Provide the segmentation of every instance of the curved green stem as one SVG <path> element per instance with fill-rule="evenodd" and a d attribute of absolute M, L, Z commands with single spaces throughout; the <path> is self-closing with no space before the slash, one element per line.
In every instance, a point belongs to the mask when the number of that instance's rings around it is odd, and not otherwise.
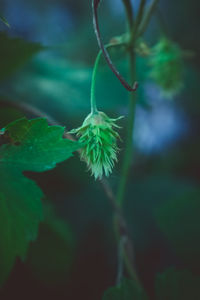
<path fill-rule="evenodd" d="M 100 61 L 102 53 L 103 53 L 102 50 L 100 50 L 96 58 L 93 70 L 91 86 L 91 113 L 96 113 L 98 111 L 97 109 L 95 93 L 96 83 L 96 79 L 98 68 Z M 121 46 L 126 45 L 122 42 L 117 42 L 119 43 L 110 43 L 106 45 L 105 46 L 106 49 L 117 46 Z"/>
<path fill-rule="evenodd" d="M 98 67 L 100 60 L 102 52 L 101 50 L 100 50 L 96 58 L 93 70 L 92 78 L 91 89 L 91 113 L 93 114 L 97 112 L 97 110 L 95 94 L 96 78 Z"/>

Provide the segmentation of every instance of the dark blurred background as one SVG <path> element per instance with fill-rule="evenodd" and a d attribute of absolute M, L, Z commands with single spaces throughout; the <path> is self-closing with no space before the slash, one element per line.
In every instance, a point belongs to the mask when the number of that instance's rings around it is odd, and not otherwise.
<path fill-rule="evenodd" d="M 140 85 L 137 95 L 137 107 L 134 140 L 135 147 L 134 156 L 124 207 L 135 249 L 136 266 L 142 282 L 151 298 L 154 294 L 154 282 L 156 274 L 171 266 L 181 269 L 187 269 L 196 275 L 200 275 L 200 225 L 199 221 L 200 205 L 200 138 L 200 93 L 199 74 L 200 70 L 199 5 L 196 0 L 178 0 L 174 1 L 160 0 L 159 8 L 161 19 L 169 38 L 180 45 L 182 49 L 191 53 L 184 61 L 183 89 L 171 99 L 166 98 L 159 87 L 148 77 L 148 65 L 145 58 L 137 57 L 137 75 Z M 66 228 L 67 233 L 63 235 L 44 226 L 40 230 L 38 245 L 32 244 L 26 264 L 18 260 L 1 293 L 1 299 L 74 299 L 100 300 L 106 288 L 115 284 L 117 269 L 117 246 L 113 231 L 112 208 L 99 182 L 94 180 L 86 170 L 85 164 L 79 161 L 78 155 L 59 166 L 55 169 L 41 174 L 33 173 L 26 174 L 39 184 L 54 209 L 61 231 Z M 16 64 L 15 68 L 9 67 L 3 73 L 4 61 L 0 62 L 0 124 L 2 128 L 10 122 L 25 115 L 30 118 L 47 115 L 69 129 L 79 126 L 89 111 L 91 72 L 98 49 L 92 25 L 91 1 L 65 0 L 0 0 L 0 11 L 12 27 L 7 29 L 4 23 L 0 24 L 0 30 L 6 32 L 7 36 L 22 38 L 30 42 L 39 43 L 43 48 L 24 64 Z M 112 116 L 127 115 L 128 94 L 102 60 L 98 75 L 96 94 L 99 108 Z M 106 43 L 111 37 L 122 34 L 126 28 L 124 9 L 121 0 L 102 1 L 100 13 L 101 30 Z M 161 37 L 163 29 L 158 18 L 154 16 L 144 36 L 149 47 L 153 46 Z M 128 73 L 127 54 L 120 50 L 114 49 L 111 55 L 125 77 Z M 112 187 L 116 190 L 120 172 L 121 158 L 109 180 Z M 134 9 L 137 11 L 139 0 L 133 0 Z M 16 53 L 16 60 L 20 58 L 20 48 Z M 125 129 L 121 129 L 121 135 L 124 141 Z M 120 123 L 125 128 L 126 118 Z M 6 48 L 8 60 L 11 53 Z M 120 157 L 123 153 L 123 143 L 120 143 L 122 149 Z M 2 45 L 5 38 L 1 37 Z"/>

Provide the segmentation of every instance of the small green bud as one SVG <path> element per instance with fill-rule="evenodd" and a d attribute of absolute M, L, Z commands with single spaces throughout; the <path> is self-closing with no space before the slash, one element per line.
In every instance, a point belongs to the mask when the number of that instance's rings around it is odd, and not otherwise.
<path fill-rule="evenodd" d="M 115 130 L 115 128 L 120 128 L 115 122 L 122 118 L 113 119 L 109 118 L 105 113 L 97 111 L 97 112 L 89 114 L 84 121 L 81 127 L 73 130 L 69 133 L 75 133 L 79 137 L 80 137 L 79 141 L 84 145 L 82 149 L 80 154 L 81 160 L 85 161 L 88 167 L 91 171 L 95 178 L 101 179 L 104 173 L 107 177 L 111 173 L 115 162 L 117 161 L 117 154 L 118 150 L 117 143 L 117 139 L 120 138 L 118 133 Z"/>
<path fill-rule="evenodd" d="M 182 75 L 183 71 L 182 56 L 182 52 L 179 46 L 166 38 L 162 38 L 152 49 L 152 54 L 150 57 L 149 62 L 152 69 L 150 75 L 151 78 L 154 79 L 157 84 L 161 86 L 164 92 L 165 96 L 171 97 L 179 92 L 179 91 L 182 86 Z"/>

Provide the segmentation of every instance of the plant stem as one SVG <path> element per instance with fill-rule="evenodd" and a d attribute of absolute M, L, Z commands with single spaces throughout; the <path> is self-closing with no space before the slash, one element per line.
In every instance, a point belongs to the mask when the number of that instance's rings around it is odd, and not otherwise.
<path fill-rule="evenodd" d="M 146 0 L 141 0 L 138 13 L 135 24 L 136 30 L 141 21 L 143 16 L 143 13 L 145 8 L 146 2 Z"/>
<path fill-rule="evenodd" d="M 119 283 L 119 277 L 121 277 L 121 273 L 123 270 L 121 269 L 123 262 L 131 278 L 136 282 L 138 286 L 141 286 L 135 267 L 134 258 L 134 246 L 131 238 L 129 234 L 128 227 L 121 208 L 116 201 L 116 198 L 107 180 L 105 178 L 101 180 L 101 183 L 106 194 L 112 206 L 114 213 L 115 211 L 114 220 L 114 230 L 116 233 L 116 235 L 119 245 L 121 240 L 123 240 L 123 244 L 124 245 L 118 246 L 123 248 L 120 252 L 121 256 L 120 259 L 120 263 L 118 267 L 118 278 L 117 283 Z"/>
<path fill-rule="evenodd" d="M 118 269 L 116 281 L 116 285 L 119 285 L 120 284 L 123 277 L 124 265 L 123 251 L 125 242 L 126 242 L 126 236 L 121 236 L 119 241 L 118 250 Z"/>
<path fill-rule="evenodd" d="M 146 0 L 141 0 L 140 3 L 140 4 L 137 16 L 135 22 L 133 29 L 131 33 L 131 35 L 130 40 L 132 44 L 136 38 L 136 34 L 138 27 L 140 24 L 143 16 L 146 3 Z"/>
<path fill-rule="evenodd" d="M 91 86 L 91 113 L 93 114 L 97 112 L 97 110 L 95 94 L 96 78 L 98 66 L 100 61 L 102 51 L 100 50 L 96 58 L 93 70 Z"/>
<path fill-rule="evenodd" d="M 129 84 L 123 77 L 113 63 L 112 60 L 109 55 L 104 44 L 101 36 L 98 18 L 98 10 L 101 0 L 92 0 L 93 18 L 94 29 L 98 44 L 100 49 L 101 49 L 105 59 L 106 60 L 108 65 L 112 71 L 119 80 L 124 87 L 130 92 L 136 91 L 136 90 L 138 86 L 137 82 L 133 83 L 135 84 L 131 86 Z M 132 15 L 132 9 L 130 0 L 126 0 L 126 2 L 130 8 L 131 9 L 127 9 L 129 24 L 133 24 Z"/>
<path fill-rule="evenodd" d="M 133 28 L 134 22 L 134 18 L 132 5 L 130 0 L 122 0 L 122 1 L 124 4 L 126 12 L 128 23 L 129 29 L 132 28 Z"/>
<path fill-rule="evenodd" d="M 138 36 L 141 36 L 145 31 L 153 14 L 156 7 L 159 1 L 160 0 L 152 0 L 152 1 L 147 10 L 144 17 L 140 27 L 138 31 Z"/>
<path fill-rule="evenodd" d="M 125 150 L 121 176 L 118 190 L 117 197 L 114 197 L 111 192 L 107 193 L 111 198 L 116 214 L 116 222 L 115 223 L 116 233 L 119 243 L 123 237 L 123 250 L 121 254 L 125 265 L 128 272 L 131 278 L 136 282 L 138 286 L 141 286 L 135 267 L 134 258 L 134 248 L 132 240 L 129 235 L 126 220 L 123 215 L 122 208 L 122 202 L 124 198 L 127 180 L 130 166 L 131 162 L 132 150 L 132 139 L 134 122 L 136 102 L 135 99 L 135 93 L 131 93 L 129 101 L 129 111 L 127 131 L 126 149 Z M 135 77 L 135 61 L 134 46 L 134 42 L 130 44 L 129 49 L 130 75 L 130 79 L 133 84 Z M 130 13 L 131 9 L 127 10 L 130 1 L 123 0 L 126 10 L 130 34 L 134 29 L 134 24 L 130 18 L 132 19 L 132 15 Z M 119 274 L 121 277 L 121 271 L 119 268 Z"/>
<path fill-rule="evenodd" d="M 135 113 L 136 105 L 135 94 L 131 92 L 129 100 L 129 110 L 128 121 L 127 132 L 126 145 L 123 162 L 120 181 L 119 186 L 117 193 L 117 202 L 121 207 L 125 196 L 125 193 L 128 176 L 131 163 L 132 154 L 133 136 L 134 127 Z M 135 77 L 135 55 L 133 50 L 134 46 L 137 36 L 141 35 L 145 31 L 147 26 L 159 0 L 152 0 L 152 1 L 144 17 L 144 19 L 142 22 L 144 12 L 144 8 L 147 0 L 141 0 L 138 15 L 137 15 L 135 24 L 130 27 L 131 22 L 129 21 L 130 43 L 129 55 L 130 75 L 130 80 L 133 84 Z M 127 19 L 129 20 L 130 15 L 127 11 Z M 124 3 L 128 1 L 123 0 Z M 126 6 L 126 11 L 127 9 L 127 4 Z"/>
<path fill-rule="evenodd" d="M 130 95 L 128 113 L 129 111 L 127 129 L 126 143 L 123 162 L 122 167 L 121 176 L 117 194 L 117 201 L 120 206 L 122 206 L 123 198 L 124 200 L 126 186 L 130 167 L 131 163 L 132 155 L 133 133 L 134 126 L 135 112 L 136 106 L 135 95 L 136 94 L 132 93 Z M 129 57 L 130 65 L 130 72 L 131 82 L 134 82 L 135 73 L 134 69 L 135 65 L 135 58 L 133 52 L 130 52 L 130 59 Z"/>
<path fill-rule="evenodd" d="M 129 172 L 131 164 L 132 156 L 133 137 L 136 105 L 135 93 L 131 93 L 129 100 L 128 123 L 127 128 L 126 147 L 124 153 L 124 157 L 122 167 L 121 176 L 117 193 L 117 196 L 115 200 L 119 212 L 123 211 L 122 210 L 122 206 L 125 195 Z M 146 4 L 146 0 L 141 0 L 139 10 L 135 23 L 131 20 L 132 18 L 131 10 L 129 6 L 131 3 L 127 0 L 123 0 L 126 10 L 129 27 L 130 40 L 129 45 L 129 55 L 130 77 L 130 81 L 133 83 L 135 79 L 136 65 L 134 49 L 135 44 L 136 40 L 139 35 L 139 31 L 144 32 L 156 5 L 159 0 L 153 0 L 144 18 L 143 25 L 142 27 L 141 24 L 143 19 L 144 9 Z M 129 237 L 125 220 L 122 213 L 119 216 L 118 226 L 117 230 L 119 236 L 123 236 L 124 232 L 127 239 L 127 244 L 124 248 L 123 257 L 127 270 L 135 282 L 140 286 L 141 286 L 140 282 L 137 275 L 134 264 L 134 249 L 132 240 Z"/>
<path fill-rule="evenodd" d="M 98 68 L 100 61 L 102 53 L 103 53 L 102 50 L 100 50 L 96 58 L 93 70 L 91 86 L 91 101 L 90 99 L 91 107 L 91 113 L 96 113 L 98 111 L 97 109 L 95 93 L 96 83 L 96 79 Z M 117 42 L 119 43 L 110 43 L 106 45 L 105 46 L 106 49 L 113 47 L 126 45 L 122 42 Z"/>
<path fill-rule="evenodd" d="M 125 218 L 124 218 L 122 210 L 122 204 L 124 199 L 130 166 L 131 165 L 132 153 L 133 136 L 136 102 L 135 95 L 132 91 L 130 95 L 129 104 L 129 110 L 127 132 L 126 146 L 122 168 L 122 172 L 118 190 L 117 197 L 115 197 L 107 181 L 103 180 L 101 182 L 114 210 L 116 219 L 116 231 L 119 242 L 123 240 L 123 244 L 119 248 L 123 247 L 122 252 L 120 248 L 120 255 L 122 254 L 124 263 L 128 272 L 129 272 L 130 276 L 139 286 L 141 285 L 136 272 L 134 262 L 134 250 L 133 243 L 129 235 Z M 122 0 L 125 7 L 129 29 L 130 40 L 128 45 L 130 68 L 130 79 L 132 84 L 134 83 L 135 75 L 135 58 L 134 47 L 138 31 L 143 18 L 145 3 L 146 5 L 146 0 L 141 0 L 139 11 L 136 21 L 136 27 L 134 28 L 133 12 L 132 5 L 130 0 Z M 127 88 L 128 84 L 124 85 L 124 81 L 117 70 L 115 69 L 109 56 L 105 50 L 100 34 L 99 28 L 97 11 L 100 1 L 101 0 L 93 1 L 93 15 L 95 27 L 95 31 L 99 45 L 103 52 L 109 66 L 124 86 L 130 91 L 136 89 L 132 89 Z M 101 53 L 101 51 L 97 57 L 93 73 L 91 93 L 91 107 L 95 112 L 96 104 L 94 94 L 96 78 L 96 73 Z M 119 265 L 118 281 L 120 281 L 122 273 L 122 263 L 121 259 Z M 159 0 L 153 0 L 154 2 Z"/>
<path fill-rule="evenodd" d="M 134 125 L 135 113 L 136 104 L 135 97 L 135 93 L 131 93 L 130 96 L 129 101 L 128 120 L 127 131 L 126 144 L 123 161 L 121 175 L 120 181 L 117 193 L 117 201 L 118 205 L 122 206 L 123 199 L 124 199 L 127 181 L 130 167 L 131 163 L 132 154 L 133 134 Z M 133 83 L 135 78 L 135 55 L 133 50 L 134 48 L 134 41 L 130 44 L 129 53 L 129 59 L 130 75 L 130 79 L 131 83 Z M 127 13 L 127 17 L 129 25 L 129 29 L 130 35 L 134 30 L 134 24 L 129 20 L 130 16 L 129 12 L 127 11 L 127 7 L 125 4 L 125 6 Z M 123 3 L 128 2 L 124 0 Z M 130 38 L 131 40 L 131 35 Z"/>

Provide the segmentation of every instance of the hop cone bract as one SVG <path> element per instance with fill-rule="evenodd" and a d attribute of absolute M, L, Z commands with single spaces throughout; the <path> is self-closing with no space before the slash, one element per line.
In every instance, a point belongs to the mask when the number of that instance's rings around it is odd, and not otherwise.
<path fill-rule="evenodd" d="M 115 162 L 117 161 L 117 154 L 118 150 L 117 143 L 117 139 L 119 138 L 119 134 L 114 130 L 119 127 L 115 122 L 122 118 L 113 119 L 109 118 L 105 113 L 97 111 L 97 112 L 89 114 L 84 121 L 81 127 L 72 130 L 71 133 L 75 133 L 80 138 L 79 140 L 83 145 L 80 156 L 81 160 L 85 161 L 87 165 L 89 170 L 90 169 L 96 180 L 97 178 L 101 179 L 104 173 L 107 177 L 111 173 Z"/>

